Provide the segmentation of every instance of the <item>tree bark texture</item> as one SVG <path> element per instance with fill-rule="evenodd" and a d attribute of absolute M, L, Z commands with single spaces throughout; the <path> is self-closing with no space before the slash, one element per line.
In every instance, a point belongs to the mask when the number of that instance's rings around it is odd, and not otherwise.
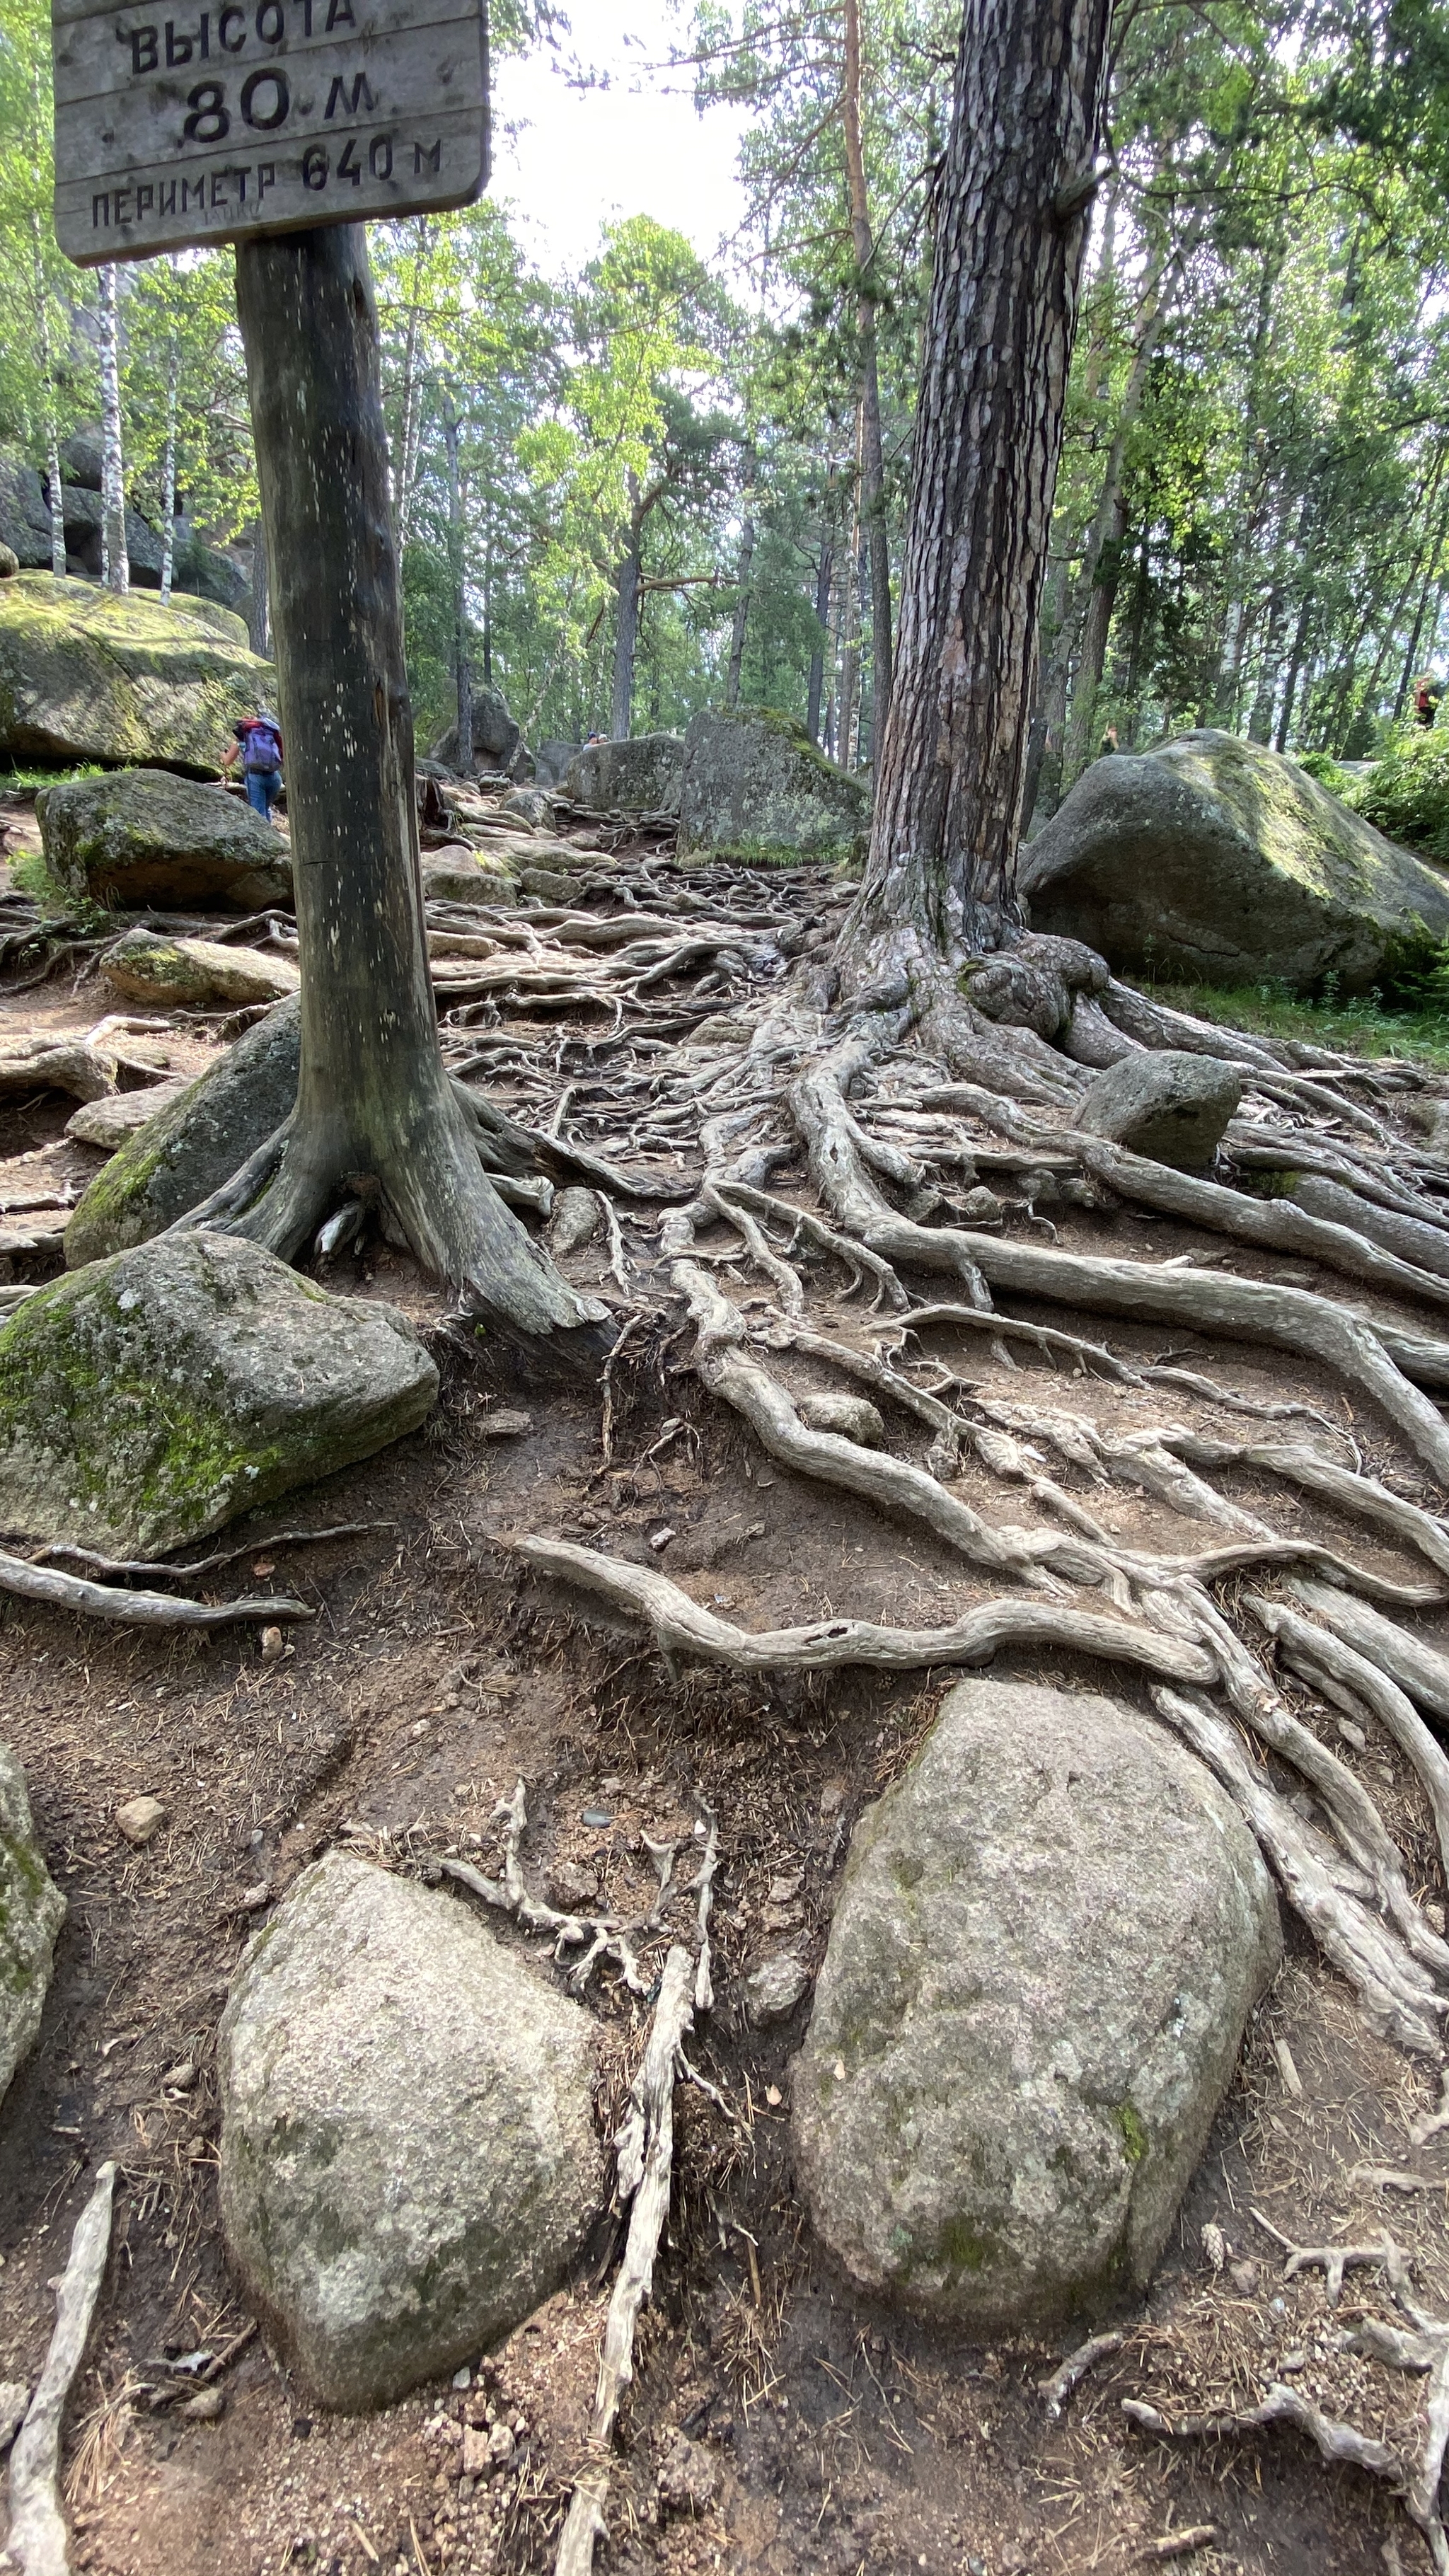
<path fill-rule="evenodd" d="M 629 476 L 630 516 L 624 551 L 616 575 L 617 602 L 614 657 L 612 677 L 610 731 L 614 738 L 626 738 L 631 732 L 642 576 L 643 523 L 655 495 L 644 496 L 632 471 Z"/>
<path fill-rule="evenodd" d="M 104 587 L 123 595 L 129 592 L 129 565 L 125 526 L 125 506 L 119 371 L 119 329 L 116 267 L 110 263 L 99 268 L 102 425 L 102 574 Z"/>
<path fill-rule="evenodd" d="M 442 1066 L 427 962 L 414 790 L 412 721 L 404 666 L 398 568 L 379 386 L 376 313 L 362 227 L 311 230 L 238 245 L 237 282 L 271 582 L 281 719 L 288 749 L 288 790 L 301 970 L 301 1061 L 297 1106 L 272 1155 L 268 1185 L 232 1226 L 290 1259 L 344 1194 L 382 1203 L 427 1271 L 460 1289 L 467 1309 L 487 1314 L 512 1338 L 551 1335 L 597 1343 L 598 1304 L 575 1297 L 485 1181 L 467 1105 Z"/>
<path fill-rule="evenodd" d="M 751 506 L 759 459 L 751 445 L 745 459 L 746 510 L 742 522 L 736 578 L 737 586 L 727 670 L 726 705 L 732 708 L 739 705 L 743 660 L 751 598 L 750 579 L 756 539 L 756 528 Z"/>
<path fill-rule="evenodd" d="M 891 693 L 893 651 L 889 538 L 884 509 L 884 472 L 879 390 L 877 326 L 873 272 L 875 249 L 870 218 L 863 143 L 861 38 L 858 0 L 845 0 L 845 47 L 843 97 L 844 141 L 853 248 L 858 278 L 857 325 L 861 354 L 860 515 L 868 541 L 871 597 L 872 702 L 871 761 L 878 777 Z"/>
<path fill-rule="evenodd" d="M 1015 864 L 1039 605 L 1045 569 L 1092 170 L 1102 114 L 1109 0 L 965 0 L 949 142 L 939 185 L 936 252 L 919 409 L 896 671 L 865 880 L 843 935 L 852 952 L 895 941 L 937 959 L 998 947 L 1015 919 Z"/>
<path fill-rule="evenodd" d="M 466 593 L 466 551 L 459 453 L 459 418 L 450 404 L 444 424 L 449 506 L 448 543 L 453 616 L 453 653 L 457 747 L 455 764 L 465 779 L 473 775 L 474 739 L 472 668 Z"/>
<path fill-rule="evenodd" d="M 820 744 L 826 643 L 829 635 L 829 617 L 835 542 L 835 470 L 832 466 L 829 474 L 825 504 L 823 508 L 815 593 L 815 613 L 820 635 L 809 665 L 807 715 L 807 730 L 812 741 Z"/>
<path fill-rule="evenodd" d="M 174 342 L 168 357 L 166 433 L 162 465 L 161 525 L 162 533 L 162 559 L 159 594 L 163 605 L 171 601 L 174 573 L 178 388 L 180 365 L 179 349 Z"/>

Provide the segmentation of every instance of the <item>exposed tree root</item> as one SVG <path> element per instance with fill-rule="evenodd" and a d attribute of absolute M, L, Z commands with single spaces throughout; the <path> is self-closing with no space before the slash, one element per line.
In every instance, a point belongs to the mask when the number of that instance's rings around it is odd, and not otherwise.
<path fill-rule="evenodd" d="M 1381 1667 L 1411 1698 L 1449 1722 L 1449 1660 L 1429 1643 L 1362 1604 L 1347 1599 L 1321 1585 L 1299 1579 L 1294 1586 L 1297 1597 L 1335 1634 Z"/>
<path fill-rule="evenodd" d="M 1126 1662 L 1171 1679 L 1209 1683 L 1217 1677 L 1214 1657 L 1189 1641 L 1168 1639 L 1140 1622 L 1034 1602 L 1006 1600 L 983 1604 L 947 1627 L 914 1631 L 852 1620 L 832 1620 L 784 1630 L 749 1632 L 705 1608 L 663 1575 L 567 1542 L 530 1534 L 513 1542 L 515 1551 L 539 1572 L 578 1582 L 627 1616 L 646 1624 L 664 1654 L 725 1664 L 741 1671 L 776 1672 L 832 1669 L 854 1665 L 900 1670 L 987 1662 L 1004 1645 L 1033 1644 Z"/>
<path fill-rule="evenodd" d="M 57 2291 L 57 2319 L 44 2367 L 11 2453 L 8 2550 L 23 2576 L 70 2576 L 69 2538 L 61 2505 L 59 2474 L 61 2434 L 66 2401 L 82 2363 L 109 2254 L 116 2164 L 108 2161 L 98 2168 L 90 2197 L 76 2225 L 66 2266 Z"/>
<path fill-rule="evenodd" d="M 206 1604 L 180 1596 L 106 1586 L 7 1554 L 0 1554 L 0 1591 L 130 1627 L 215 1629 L 243 1622 L 271 1625 L 309 1620 L 316 1614 L 312 1607 L 285 1596 L 249 1596 L 221 1604 Z"/>

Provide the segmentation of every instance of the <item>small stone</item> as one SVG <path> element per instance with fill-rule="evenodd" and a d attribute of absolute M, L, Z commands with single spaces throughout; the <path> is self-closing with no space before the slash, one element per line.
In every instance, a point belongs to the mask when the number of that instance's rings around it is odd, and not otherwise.
<path fill-rule="evenodd" d="M 1257 2262 L 1250 2258 L 1233 2264 L 1229 2268 L 1229 2275 L 1235 2287 L 1245 2296 L 1252 2296 L 1260 2286 L 1261 2270 Z"/>
<path fill-rule="evenodd" d="M 705 2513 L 713 2501 L 718 2490 L 718 2473 L 715 2463 L 704 2448 L 680 2434 L 673 2443 L 658 2473 L 658 2498 L 662 2512 L 695 2515 Z"/>
<path fill-rule="evenodd" d="M 265 1666 L 281 1661 L 285 1650 L 282 1630 L 277 1625 L 270 1625 L 262 1629 L 260 1645 L 261 1660 Z"/>
<path fill-rule="evenodd" d="M 826 1783 L 821 1792 L 819 1804 L 819 1812 L 822 1819 L 827 1821 L 839 1813 L 844 1800 L 844 1784 L 837 1779 Z"/>
<path fill-rule="evenodd" d="M 115 1822 L 123 1838 L 136 1847 L 145 1846 L 169 1821 L 169 1810 L 157 1797 L 147 1794 L 130 1799 L 116 1811 Z"/>
<path fill-rule="evenodd" d="M 673 1528 L 667 1525 L 650 1536 L 648 1543 L 652 1551 L 660 1553 L 670 1544 L 677 1534 Z"/>
<path fill-rule="evenodd" d="M 462 2456 L 462 2476 L 473 2481 L 487 2476 L 490 2462 L 488 2428 L 469 2425 L 464 2430 Z"/>
<path fill-rule="evenodd" d="M 177 2411 L 183 2419 L 194 2422 L 213 2422 L 219 2420 L 224 2411 L 225 2399 L 223 2391 L 218 2388 L 207 2388 L 199 2391 L 183 2403 Z"/>
<path fill-rule="evenodd" d="M 751 2024 L 758 2028 L 785 2019 L 794 2011 L 809 1987 L 809 1974 L 803 1962 L 793 1953 L 787 1951 L 774 1954 L 762 1961 L 745 1980 L 746 2011 Z"/>
<path fill-rule="evenodd" d="M 195 2085 L 198 2070 L 194 2061 L 188 2058 L 162 2074 L 161 2083 L 163 2091 L 185 2092 Z"/>
<path fill-rule="evenodd" d="M 550 1247 L 556 1259 L 586 1247 L 596 1233 L 600 1222 L 600 1212 L 595 1193 L 581 1186 L 568 1186 L 556 1194 L 548 1235 Z"/>
<path fill-rule="evenodd" d="M 1194 1171 L 1210 1168 L 1228 1123 L 1239 1105 L 1244 1084 L 1240 1069 L 1221 1059 L 1168 1050 L 1135 1052 L 1092 1078 L 1074 1117 L 1074 1126 L 1103 1136 L 1130 1151 L 1178 1169 Z"/>
<path fill-rule="evenodd" d="M 452 2376 L 451 2385 L 455 2390 L 466 2391 L 472 2385 L 472 2373 L 470 2365 L 464 2364 Z"/>
<path fill-rule="evenodd" d="M 482 1417 L 477 1426 L 482 1437 L 492 1440 L 522 1438 L 532 1430 L 532 1415 L 520 1409 L 504 1408 Z"/>
<path fill-rule="evenodd" d="M 15 2381 L 2 2381 L 0 2385 L 0 2456 L 7 2450 L 24 2418 L 30 2400 L 30 2390 L 26 2383 Z"/>
<path fill-rule="evenodd" d="M 1338 1731 L 1342 1739 L 1355 1750 L 1361 1752 L 1365 1749 L 1367 1740 L 1365 1731 L 1351 1720 L 1340 1715 L 1336 1721 Z"/>
<path fill-rule="evenodd" d="M 496 2465 L 502 2465 L 511 2459 L 517 2446 L 515 2434 L 508 2423 L 500 2421 L 493 2426 L 489 2434 L 487 2447 L 489 2459 Z"/>
<path fill-rule="evenodd" d="M 812 1429 L 841 1436 L 868 1448 L 882 1447 L 885 1439 L 885 1425 L 879 1410 L 866 1399 L 843 1393 L 808 1393 L 798 1400 L 797 1409 L 802 1420 Z"/>

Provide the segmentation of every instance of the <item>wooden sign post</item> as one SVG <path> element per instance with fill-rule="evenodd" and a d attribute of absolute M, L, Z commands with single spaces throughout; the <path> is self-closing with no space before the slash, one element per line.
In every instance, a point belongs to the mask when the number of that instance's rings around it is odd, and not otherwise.
<path fill-rule="evenodd" d="M 428 963 L 414 789 L 414 748 L 380 383 L 378 328 L 361 213 L 426 213 L 476 198 L 487 174 L 486 21 L 475 0 L 161 0 L 189 17 L 55 0 L 57 232 L 70 257 L 88 264 L 232 238 L 272 602 L 301 968 L 301 1062 L 293 1115 L 189 1221 L 223 1225 L 291 1261 L 342 1203 L 383 1216 L 428 1271 L 513 1340 L 592 1364 L 606 1310 L 568 1287 L 484 1175 L 520 1171 L 520 1141 L 448 1076 L 442 1060 Z"/>
<path fill-rule="evenodd" d="M 72 261 L 95 264 L 327 224 L 449 209 L 476 200 L 488 176 L 486 17 L 477 0 L 207 0 L 141 0 L 137 7 L 95 6 L 95 0 L 53 0 L 57 239 Z"/>

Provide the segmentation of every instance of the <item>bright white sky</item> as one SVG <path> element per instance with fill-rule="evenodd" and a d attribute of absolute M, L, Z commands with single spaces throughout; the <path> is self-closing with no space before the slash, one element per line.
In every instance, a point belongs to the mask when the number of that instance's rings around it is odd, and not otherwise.
<path fill-rule="evenodd" d="M 662 72 L 671 44 L 686 41 L 688 18 L 664 0 L 575 0 L 572 37 L 563 47 L 609 78 L 608 88 L 572 90 L 557 57 L 544 48 L 524 60 L 507 59 L 494 66 L 495 167 L 490 192 L 513 205 L 522 244 L 538 268 L 552 275 L 581 266 L 596 250 L 602 221 L 643 212 L 683 233 L 702 256 L 711 257 L 742 220 L 743 198 L 735 177 L 735 158 L 745 113 L 717 106 L 700 119 L 691 102 L 688 71 Z"/>

